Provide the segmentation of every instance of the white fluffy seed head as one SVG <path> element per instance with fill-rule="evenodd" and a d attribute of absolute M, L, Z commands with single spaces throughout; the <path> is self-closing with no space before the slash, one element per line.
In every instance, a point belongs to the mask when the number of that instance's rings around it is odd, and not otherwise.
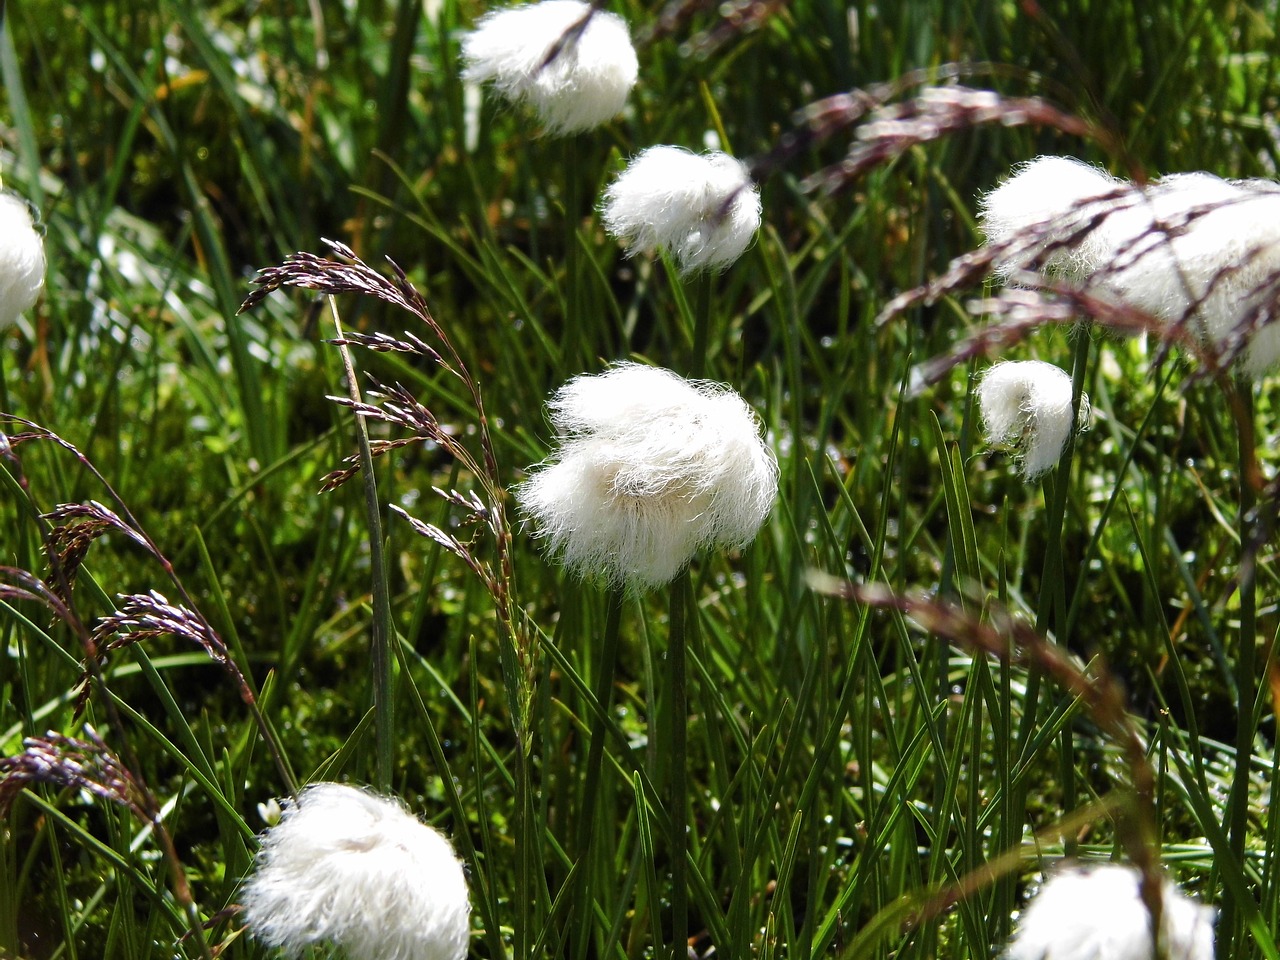
<path fill-rule="evenodd" d="M 1071 377 L 1059 368 L 1041 361 L 1000 362 L 987 370 L 977 387 L 979 411 L 989 443 L 993 445 L 1012 445 L 1020 451 L 1023 476 L 1030 481 L 1045 473 L 1057 463 L 1073 430 Z M 1081 396 L 1078 425 L 1087 425 L 1090 410 L 1087 396 Z"/>
<path fill-rule="evenodd" d="M 1154 960 L 1150 912 L 1141 897 L 1141 874 L 1134 868 L 1116 865 L 1065 868 L 1052 876 L 1024 911 L 1018 929 L 1005 954 L 1005 960 Z M 1168 960 L 1212 960 L 1214 911 L 1187 898 L 1169 881 L 1162 882 L 1161 945 Z"/>
<path fill-rule="evenodd" d="M 1113 295 L 1168 322 L 1191 321 L 1196 332 L 1210 343 L 1223 345 L 1256 308 L 1269 306 L 1272 314 L 1276 313 L 1276 283 L 1280 278 L 1280 195 L 1272 182 L 1232 182 L 1204 172 L 1166 176 L 1140 191 L 1140 200 L 1110 219 L 1105 231 L 1112 253 L 1107 268 L 1100 270 L 1096 282 Z M 1254 332 L 1243 358 L 1243 371 L 1250 376 L 1259 376 L 1280 360 L 1280 325 L 1273 324 Z"/>
<path fill-rule="evenodd" d="M 43 286 L 46 266 L 42 237 L 35 224 L 30 209 L 25 200 L 11 193 L 0 193 L 0 331 L 9 326 L 22 314 L 34 305 Z"/>
<path fill-rule="evenodd" d="M 682 273 L 726 268 L 746 250 L 760 225 L 761 207 L 758 191 L 749 178 L 745 164 L 719 151 L 700 155 L 675 146 L 653 146 L 636 156 L 605 192 L 601 209 L 606 230 L 628 246 L 628 255 L 664 248 L 676 259 Z"/>
<path fill-rule="evenodd" d="M 669 370 L 622 362 L 600 375 L 575 377 L 557 392 L 548 406 L 560 448 L 516 490 L 517 503 L 549 548 L 575 575 L 595 575 L 643 591 L 671 581 L 701 548 L 743 547 L 752 541 L 776 499 L 778 470 L 772 451 L 764 444 L 756 415 L 739 395 L 723 385 L 685 380 Z"/>
<path fill-rule="evenodd" d="M 1101 169 L 1072 158 L 1044 156 L 1020 165 L 1005 182 L 980 199 L 980 220 L 988 245 L 995 245 L 1013 241 L 1024 235 L 1065 241 L 1092 219 L 1104 213 L 1108 205 L 1103 198 L 1114 196 L 1125 184 Z M 1079 280 L 1096 270 L 1107 255 L 1107 241 L 1098 230 L 1083 233 L 1079 241 L 1052 252 L 1045 261 L 1046 268 Z M 1005 276 L 1024 265 L 1022 257 L 1016 254 L 996 266 L 998 274 Z"/>
<path fill-rule="evenodd" d="M 1041 260 L 1042 265 L 1168 323 L 1191 321 L 1193 330 L 1209 344 L 1231 347 L 1249 322 L 1267 322 L 1249 335 L 1241 366 L 1245 375 L 1256 377 L 1280 363 L 1280 323 L 1269 322 L 1280 310 L 1280 188 L 1272 181 L 1228 181 L 1204 172 L 1170 175 L 1141 188 L 1068 157 L 1040 157 L 1018 168 L 1009 179 L 981 199 L 981 217 L 988 244 L 1014 243 L 1007 257 L 995 269 L 1005 279 L 1041 254 L 1046 244 L 1064 243 Z M 1029 241 L 1024 248 L 1014 242 L 1023 235 Z"/>
<path fill-rule="evenodd" d="M 474 82 L 490 82 L 507 99 L 532 106 L 552 134 L 576 133 L 599 126 L 621 112 L 638 75 L 638 63 L 625 20 L 614 14 L 596 10 L 577 39 L 569 39 L 551 62 L 544 64 L 550 51 L 590 13 L 591 5 L 580 0 L 544 0 L 540 2 L 491 12 L 479 21 L 476 28 L 462 39 L 465 78 Z"/>
<path fill-rule="evenodd" d="M 307 787 L 294 802 L 287 804 L 280 822 L 265 833 L 255 868 L 241 894 L 245 920 L 256 938 L 295 957 L 311 944 L 327 942 L 342 948 L 351 960 L 463 960 L 470 937 L 468 892 L 462 868 L 447 838 L 408 813 L 398 802 L 338 783 L 321 783 Z"/>

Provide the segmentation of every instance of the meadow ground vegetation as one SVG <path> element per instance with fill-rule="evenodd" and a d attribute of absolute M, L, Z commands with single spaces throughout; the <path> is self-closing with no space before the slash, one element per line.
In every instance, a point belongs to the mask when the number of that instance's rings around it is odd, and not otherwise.
<path fill-rule="evenodd" d="M 768 0 L 575 3 L 498 14 L 477 0 L 341 0 L 269 4 L 185 0 L 0 3 L 0 208 L 0 958 L 264 957 L 587 958 L 1039 958 L 1055 943 L 1073 958 L 1280 958 L 1280 822 L 1269 817 L 1276 779 L 1279 384 L 1280 41 L 1275 0 L 1124 3 Z"/>

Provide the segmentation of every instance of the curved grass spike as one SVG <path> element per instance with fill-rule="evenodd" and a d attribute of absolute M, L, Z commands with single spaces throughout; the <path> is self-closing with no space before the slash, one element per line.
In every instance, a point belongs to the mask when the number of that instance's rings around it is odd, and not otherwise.
<path fill-rule="evenodd" d="M 456 506 L 460 505 L 493 536 L 496 559 L 488 562 L 471 555 L 468 565 L 477 573 L 492 599 L 505 635 L 501 658 L 515 727 L 526 755 L 532 734 L 526 722 L 533 693 L 538 648 L 536 631 L 530 630 L 516 595 L 511 534 L 506 515 L 506 498 L 480 386 L 404 270 L 390 257 L 391 278 L 373 269 L 342 242 L 324 240 L 338 259 L 329 259 L 305 252 L 292 253 L 280 265 L 261 269 L 253 281 L 256 287 L 242 303 L 239 313 L 253 308 L 273 291 L 288 286 L 332 296 L 349 292 L 373 297 L 410 313 L 425 325 L 435 345 L 410 332 L 397 337 L 378 334 L 341 334 L 332 342 L 336 345 L 356 344 L 380 351 L 424 356 L 464 385 L 475 413 L 479 451 L 478 457 L 400 385 L 388 386 L 374 380 L 369 402 L 356 396 L 332 399 L 366 417 L 374 417 L 437 444 L 457 460 L 479 485 L 481 494 L 455 497 L 436 491 Z M 354 475 L 354 462 L 326 478 L 326 490 Z M 417 532 L 439 543 L 430 525 L 414 525 Z M 371 453 L 382 452 L 401 442 L 393 439 L 388 446 L 371 445 Z M 454 552 L 466 547 L 460 543 L 446 548 Z"/>

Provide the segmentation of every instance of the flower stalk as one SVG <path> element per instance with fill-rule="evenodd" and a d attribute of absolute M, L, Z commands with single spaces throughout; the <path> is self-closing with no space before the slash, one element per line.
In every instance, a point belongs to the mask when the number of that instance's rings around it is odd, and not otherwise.
<path fill-rule="evenodd" d="M 394 764 L 395 727 L 393 630 L 381 519 L 381 511 L 366 420 L 357 408 L 355 415 L 356 439 L 363 484 L 366 519 L 368 523 L 372 606 L 371 641 L 371 657 L 375 719 L 375 784 L 382 793 L 391 790 Z M 331 294 L 327 297 L 351 401 L 358 406 L 363 402 L 349 348 L 345 342 L 342 324 L 335 297 Z"/>
<path fill-rule="evenodd" d="M 595 838 L 600 795 L 599 783 L 612 703 L 612 697 L 618 657 L 621 616 L 626 597 L 625 589 L 617 585 L 608 589 L 606 619 L 594 690 L 595 711 L 590 727 L 588 753 L 579 806 L 576 843 L 576 859 L 578 875 L 578 893 L 574 902 L 575 918 L 569 929 L 577 933 L 572 955 L 575 960 L 585 960 L 590 939 L 592 852 Z"/>
<path fill-rule="evenodd" d="M 1249 772 L 1254 753 L 1255 703 L 1257 696 L 1257 614 L 1256 553 L 1257 495 L 1254 484 L 1257 478 L 1254 401 L 1251 384 L 1227 384 L 1227 394 L 1236 417 L 1239 468 L 1237 513 L 1242 556 L 1239 568 L 1239 635 L 1235 675 L 1237 714 L 1235 745 L 1235 762 L 1224 812 L 1224 825 L 1232 853 L 1243 861 L 1248 832 Z M 1222 909 L 1221 936 L 1223 956 L 1230 956 L 1240 922 L 1240 914 L 1232 897 L 1224 897 Z"/>
<path fill-rule="evenodd" d="M 672 960 L 687 960 L 689 931 L 688 914 L 688 815 L 689 807 L 687 730 L 688 722 L 688 694 L 687 673 L 688 639 L 693 610 L 692 584 L 689 570 L 685 569 L 671 584 L 669 613 L 667 714 L 663 729 L 668 742 L 666 752 L 670 771 L 668 802 L 671 831 L 669 840 L 672 884 L 671 897 Z"/>

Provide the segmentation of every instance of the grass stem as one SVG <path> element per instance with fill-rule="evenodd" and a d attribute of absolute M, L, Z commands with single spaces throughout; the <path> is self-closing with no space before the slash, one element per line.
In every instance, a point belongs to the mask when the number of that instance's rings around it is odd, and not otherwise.
<path fill-rule="evenodd" d="M 691 572 L 686 568 L 671 584 L 669 623 L 667 713 L 666 734 L 669 739 L 667 754 L 669 766 L 669 796 L 671 877 L 672 960 L 687 960 L 688 927 L 688 884 L 687 880 L 688 818 L 687 722 L 688 718 L 687 655 L 692 599 Z"/>
<path fill-rule="evenodd" d="M 695 281 L 696 289 L 693 308 L 695 321 L 692 350 L 688 376 L 694 380 L 704 377 L 707 365 L 710 342 L 710 331 L 713 321 L 712 314 L 713 302 L 712 291 L 713 279 L 710 273 L 705 273 Z"/>
<path fill-rule="evenodd" d="M 379 501 L 366 422 L 363 415 L 355 413 L 356 433 L 369 535 L 371 588 L 373 611 L 371 630 L 371 651 L 375 716 L 376 786 L 381 792 L 390 792 L 392 785 L 395 736 L 395 718 L 393 676 L 392 623 Z M 342 343 L 338 344 L 351 400 L 359 405 L 362 399 L 349 349 Z M 328 300 L 338 341 L 343 338 L 343 330 L 335 298 L 330 296 Z"/>
<path fill-rule="evenodd" d="M 619 642 L 621 614 L 625 601 L 625 589 L 620 586 L 610 587 L 607 603 L 607 615 L 594 692 L 597 711 L 592 716 L 588 754 L 579 806 L 576 843 L 577 880 L 578 888 L 574 901 L 574 947 L 572 953 L 574 960 L 586 960 L 593 915 L 591 907 L 591 857 L 600 797 L 599 786 L 605 740 L 607 736 Z"/>
<path fill-rule="evenodd" d="M 1257 618 L 1255 522 L 1256 493 L 1252 482 L 1256 473 L 1254 407 L 1251 384 L 1231 384 L 1226 392 L 1233 404 L 1237 423 L 1239 478 L 1238 483 L 1238 524 L 1242 555 L 1239 566 L 1239 644 L 1236 654 L 1235 675 L 1238 703 L 1234 766 L 1225 812 L 1225 826 L 1231 851 L 1238 861 L 1243 861 L 1248 829 L 1249 772 L 1252 758 L 1255 726 Z M 1244 934 L 1241 915 L 1231 897 L 1224 897 L 1219 928 L 1219 956 L 1232 956 L 1235 937 Z"/>

